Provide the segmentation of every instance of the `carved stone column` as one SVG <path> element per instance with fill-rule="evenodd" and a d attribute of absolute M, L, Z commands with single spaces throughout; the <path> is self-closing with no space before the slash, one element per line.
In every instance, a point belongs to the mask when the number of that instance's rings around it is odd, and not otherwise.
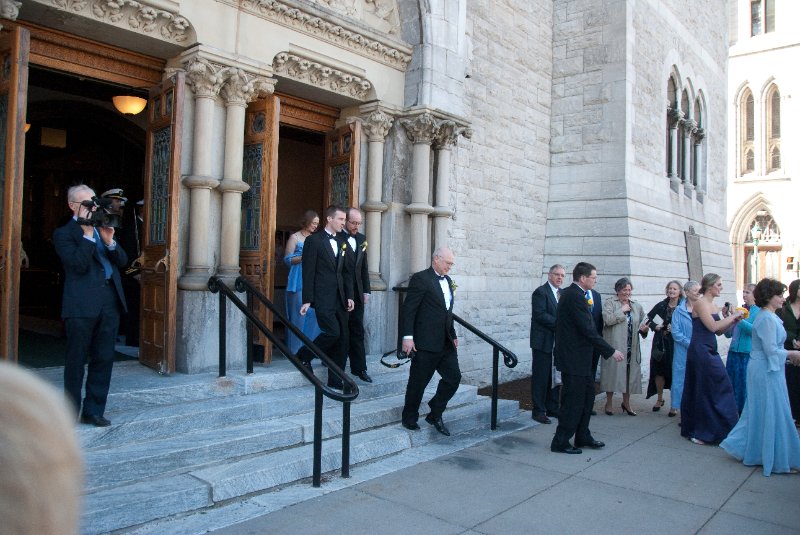
<path fill-rule="evenodd" d="M 242 179 L 244 123 L 247 103 L 255 99 L 260 91 L 272 92 L 274 81 L 252 76 L 237 68 L 230 68 L 228 77 L 221 90 L 226 106 L 226 126 L 223 180 L 219 184 L 218 188 L 222 194 L 220 254 L 220 265 L 217 273 L 231 284 L 239 274 L 240 270 L 239 262 L 241 221 L 241 205 L 242 193 L 250 188 Z"/>
<path fill-rule="evenodd" d="M 470 139 L 472 133 L 470 129 L 460 126 L 452 120 L 447 120 L 439 122 L 433 145 L 437 158 L 437 170 L 435 194 L 435 205 L 432 213 L 434 228 L 433 234 L 434 238 L 434 249 L 448 244 L 447 238 L 449 222 L 453 215 L 453 211 L 449 206 L 449 196 L 451 172 L 451 152 L 460 134 Z"/>
<path fill-rule="evenodd" d="M 207 290 L 206 284 L 211 270 L 208 252 L 210 197 L 210 190 L 218 186 L 219 181 L 212 177 L 212 138 L 214 103 L 227 73 L 224 67 L 214 65 L 202 58 L 193 58 L 186 65 L 186 78 L 195 95 L 195 105 L 192 156 L 192 175 L 184 177 L 183 182 L 190 190 L 189 223 L 189 253 L 185 274 L 177 281 L 180 288 L 186 290 Z"/>
<path fill-rule="evenodd" d="M 368 160 L 366 201 L 361 206 L 366 215 L 366 227 L 365 232 L 368 245 L 367 254 L 368 268 L 370 276 L 370 285 L 373 290 L 385 290 L 387 286 L 380 275 L 381 245 L 381 230 L 382 214 L 389 208 L 382 200 L 382 192 L 384 149 L 385 139 L 395 119 L 378 109 L 365 118 L 362 122 L 362 127 L 368 139 Z"/>
<path fill-rule="evenodd" d="M 683 158 L 681 163 L 684 189 L 684 192 L 687 197 L 693 197 L 694 186 L 691 175 L 691 159 L 693 155 L 691 144 L 692 132 L 696 127 L 697 123 L 689 118 L 682 121 L 683 129 L 683 137 L 680 141 L 683 147 Z"/>
<path fill-rule="evenodd" d="M 677 130 L 678 124 L 682 117 L 682 113 L 676 109 L 668 107 L 667 118 L 668 116 L 669 132 L 670 160 L 668 163 L 668 173 L 671 189 L 678 193 L 680 181 L 678 174 L 678 134 Z"/>
<path fill-rule="evenodd" d="M 698 200 L 702 201 L 705 190 L 704 176 L 702 167 L 703 159 L 703 145 L 702 143 L 705 136 L 705 132 L 703 128 L 697 128 L 693 133 L 694 145 L 693 143 L 694 152 L 693 156 L 694 160 L 696 197 Z"/>
<path fill-rule="evenodd" d="M 400 120 L 401 124 L 405 127 L 408 137 L 413 143 L 413 175 L 411 204 L 406 207 L 406 211 L 411 215 L 411 273 L 425 269 L 429 262 L 429 252 L 427 230 L 427 217 L 434 209 L 428 202 L 428 196 L 430 189 L 430 163 L 431 145 L 438 129 L 431 113 L 424 113 L 414 117 Z"/>

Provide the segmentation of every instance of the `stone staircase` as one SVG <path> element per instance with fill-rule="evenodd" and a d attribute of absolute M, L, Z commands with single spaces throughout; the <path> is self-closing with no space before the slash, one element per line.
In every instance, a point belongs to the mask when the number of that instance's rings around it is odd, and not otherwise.
<path fill-rule="evenodd" d="M 86 465 L 86 473 L 82 533 L 131 532 L 166 532 L 147 527 L 196 513 L 205 515 L 255 496 L 268 501 L 271 492 L 293 483 L 311 487 L 312 466 L 314 390 L 289 362 L 278 359 L 268 367 L 259 367 L 251 377 L 237 371 L 220 380 L 215 374 L 160 376 L 135 362 L 116 363 L 106 416 L 114 423 L 110 428 L 77 427 Z M 421 419 L 421 431 L 411 432 L 399 425 L 408 369 L 390 370 L 379 365 L 376 358 L 369 359 L 374 384 L 359 383 L 360 395 L 351 407 L 351 476 L 358 472 L 360 466 L 429 445 L 456 440 L 458 435 L 489 429 L 490 399 L 479 396 L 475 386 L 461 385 L 449 405 L 444 418 L 454 437 L 443 437 Z M 340 477 L 342 414 L 342 403 L 324 398 L 322 461 L 323 486 Z M 498 400 L 498 421 L 520 416 L 516 401 Z M 58 385 L 60 368 L 44 370 L 43 375 Z M 429 399 L 434 391 L 438 377 L 434 378 L 424 399 Z M 315 374 L 324 378 L 326 371 L 317 364 Z"/>

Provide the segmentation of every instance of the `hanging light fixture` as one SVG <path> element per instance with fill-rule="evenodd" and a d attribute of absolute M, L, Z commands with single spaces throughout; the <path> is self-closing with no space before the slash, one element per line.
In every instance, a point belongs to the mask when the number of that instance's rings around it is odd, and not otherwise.
<path fill-rule="evenodd" d="M 147 104 L 147 100 L 140 97 L 129 95 L 125 95 L 121 96 L 115 96 L 111 98 L 115 107 L 119 112 L 128 115 L 135 115 L 141 112 Z"/>

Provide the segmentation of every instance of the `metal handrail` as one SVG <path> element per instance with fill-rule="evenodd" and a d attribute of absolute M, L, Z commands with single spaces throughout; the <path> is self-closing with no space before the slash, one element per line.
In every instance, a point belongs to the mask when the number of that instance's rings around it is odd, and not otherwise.
<path fill-rule="evenodd" d="M 502 353 L 504 358 L 504 364 L 509 368 L 514 368 L 518 363 L 518 358 L 516 354 L 456 314 L 452 313 L 453 320 L 458 323 L 493 347 L 492 395 L 491 408 L 491 429 L 495 430 L 497 426 L 498 381 L 499 375 L 499 354 Z M 400 293 L 408 292 L 408 287 L 395 286 L 392 290 Z M 400 346 L 400 341 L 402 334 L 400 328 L 398 329 L 398 350 Z M 401 325 L 402 317 L 401 318 L 402 308 L 398 315 L 398 327 Z M 403 302 L 399 302 L 400 308 Z"/>
<path fill-rule="evenodd" d="M 342 477 L 349 478 L 350 440 L 350 403 L 359 396 L 358 386 L 323 352 L 295 326 L 260 292 L 243 277 L 236 278 L 235 287 L 238 292 L 247 292 L 247 305 L 229 288 L 221 278 L 212 275 L 208 282 L 208 287 L 211 292 L 220 294 L 219 312 L 220 377 L 225 377 L 226 368 L 226 299 L 230 300 L 247 318 L 248 373 L 252 374 L 253 333 L 252 329 L 253 325 L 287 357 L 290 361 L 315 388 L 314 436 L 313 449 L 313 487 L 321 487 L 322 416 L 323 396 L 343 402 L 342 443 Z M 305 367 L 300 360 L 257 316 L 253 310 L 253 296 L 258 299 L 318 357 L 328 366 L 328 373 L 333 372 L 343 383 L 343 392 L 339 392 L 322 383 L 313 372 Z"/>

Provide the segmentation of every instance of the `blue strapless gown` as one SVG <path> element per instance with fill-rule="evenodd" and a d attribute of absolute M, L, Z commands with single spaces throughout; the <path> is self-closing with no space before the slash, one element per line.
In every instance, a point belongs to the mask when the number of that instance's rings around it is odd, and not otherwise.
<path fill-rule="evenodd" d="M 699 318 L 692 318 L 692 335 L 687 354 L 684 388 L 681 403 L 681 435 L 688 438 L 695 438 L 707 443 L 718 443 L 724 439 L 737 423 L 738 413 L 734 392 L 724 365 L 717 351 L 717 341 L 715 333 L 708 330 Z"/>
<path fill-rule="evenodd" d="M 314 309 L 310 308 L 304 317 L 299 312 L 302 305 L 302 262 L 295 264 L 291 264 L 291 259 L 302 254 L 304 242 L 298 242 L 294 254 L 285 256 L 284 261 L 290 268 L 288 278 L 285 298 L 286 306 L 286 314 L 289 320 L 303 332 L 309 339 L 313 340 L 321 333 Z M 301 340 L 287 329 L 287 345 L 294 354 L 304 345 Z"/>
<path fill-rule="evenodd" d="M 761 311 L 755 319 L 753 325 L 752 347 L 747 372 L 747 394 L 741 419 L 720 446 L 748 466 L 763 466 L 763 475 L 768 476 L 772 473 L 785 473 L 800 467 L 800 440 L 792 418 L 784 372 L 786 356 L 784 346 L 786 332 L 780 319 L 773 313 Z"/>

